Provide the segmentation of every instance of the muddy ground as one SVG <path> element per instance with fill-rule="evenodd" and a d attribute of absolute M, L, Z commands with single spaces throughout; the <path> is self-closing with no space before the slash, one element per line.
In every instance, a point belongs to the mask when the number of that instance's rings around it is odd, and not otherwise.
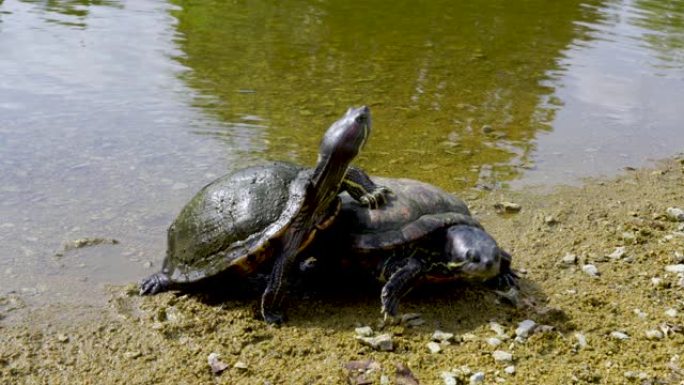
<path fill-rule="evenodd" d="M 476 286 L 463 284 L 415 291 L 400 304 L 402 313 L 421 313 L 418 322 L 379 329 L 379 288 L 348 280 L 314 290 L 301 290 L 291 296 L 288 324 L 277 328 L 266 325 L 254 317 L 258 296 L 252 294 L 228 295 L 221 298 L 168 292 L 151 298 L 139 298 L 135 285 L 111 288 L 108 307 L 80 307 L 56 305 L 40 308 L 24 308 L 21 296 L 0 297 L 0 383 L 5 384 L 400 384 L 451 384 L 477 382 L 515 384 L 684 384 L 684 278 L 675 271 L 684 265 L 684 223 L 668 218 L 668 207 L 684 208 L 684 161 L 672 158 L 654 169 L 628 170 L 617 179 L 588 181 L 583 187 L 563 187 L 549 193 L 500 191 L 462 195 L 487 229 L 514 257 L 512 266 L 521 273 L 523 290 L 518 307 L 505 304 L 496 294 Z M 375 334 L 390 333 L 394 350 L 380 352 L 357 341 L 355 327 L 370 326 Z M 442 351 L 433 354 L 427 347 L 436 329 L 454 334 L 453 342 L 437 344 Z M 517 213 L 500 214 L 493 206 L 502 201 L 515 202 L 523 208 Z M 538 325 L 525 337 L 516 338 L 516 329 L 523 320 L 532 320 Z M 207 361 L 211 353 L 218 354 L 215 369 L 224 369 L 215 375 Z"/>

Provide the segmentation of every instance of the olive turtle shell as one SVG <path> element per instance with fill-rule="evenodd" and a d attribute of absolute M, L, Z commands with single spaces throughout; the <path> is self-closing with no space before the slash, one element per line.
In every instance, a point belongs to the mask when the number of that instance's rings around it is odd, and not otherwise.
<path fill-rule="evenodd" d="M 182 210 L 168 230 L 168 247 L 162 270 L 174 283 L 188 283 L 212 276 L 232 268 L 243 274 L 251 273 L 269 259 L 273 248 L 267 246 L 281 234 L 293 213 L 301 206 L 307 184 L 310 179 L 310 170 L 286 162 L 276 162 L 243 169 L 217 179 L 200 190 Z"/>
<path fill-rule="evenodd" d="M 419 240 L 433 231 L 453 225 L 462 224 L 481 227 L 479 223 L 472 217 L 466 204 L 458 198 L 433 185 L 415 180 L 373 177 L 374 182 L 389 188 L 393 193 L 393 197 L 379 210 L 366 210 L 346 194 L 342 194 L 342 208 L 337 220 L 336 231 L 344 231 L 352 251 L 364 253 L 380 249 L 390 249 L 403 246 Z"/>

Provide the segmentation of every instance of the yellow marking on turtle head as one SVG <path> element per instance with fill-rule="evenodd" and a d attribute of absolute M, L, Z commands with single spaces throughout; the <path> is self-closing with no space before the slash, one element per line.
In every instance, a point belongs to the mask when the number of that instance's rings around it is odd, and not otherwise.
<path fill-rule="evenodd" d="M 447 264 L 447 268 L 450 269 L 455 269 L 460 267 L 466 264 L 467 262 L 465 261 L 461 261 L 463 262 L 448 262 Z"/>

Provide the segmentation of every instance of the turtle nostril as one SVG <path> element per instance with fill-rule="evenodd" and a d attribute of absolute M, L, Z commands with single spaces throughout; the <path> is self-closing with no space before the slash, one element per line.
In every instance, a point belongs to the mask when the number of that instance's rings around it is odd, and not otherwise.
<path fill-rule="evenodd" d="M 486 262 L 485 265 L 487 269 L 491 269 L 493 267 L 494 263 L 494 261 L 490 260 Z"/>

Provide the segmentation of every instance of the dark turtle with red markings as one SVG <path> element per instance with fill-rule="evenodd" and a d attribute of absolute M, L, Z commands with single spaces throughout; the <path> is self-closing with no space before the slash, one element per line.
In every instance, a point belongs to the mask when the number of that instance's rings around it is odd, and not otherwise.
<path fill-rule="evenodd" d="M 500 290 L 517 288 L 517 276 L 511 269 L 511 255 L 499 247 L 497 243 L 471 215 L 464 201 L 432 185 L 415 180 L 372 177 L 373 181 L 390 189 L 392 194 L 387 203 L 377 210 L 367 210 L 346 195 L 342 196 L 342 209 L 334 225 L 319 238 L 321 246 L 315 246 L 313 255 L 319 260 L 315 263 L 329 267 L 341 265 L 342 270 L 355 269 L 372 272 L 384 285 L 381 292 L 382 314 L 386 319 L 396 317 L 399 300 L 418 283 L 469 280 L 484 282 Z"/>
<path fill-rule="evenodd" d="M 297 257 L 319 232 L 330 224 L 340 209 L 339 193 L 346 190 L 360 206 L 373 208 L 382 203 L 388 190 L 373 183 L 364 172 L 349 166 L 363 146 L 370 134 L 370 110 L 366 107 L 351 109 L 327 130 L 321 143 L 317 165 L 312 169 L 282 162 L 247 168 L 217 179 L 198 192 L 182 210 L 168 230 L 167 253 L 161 271 L 143 280 L 140 287 L 140 294 L 152 294 L 185 284 L 199 281 L 230 270 L 247 275 L 268 264 L 273 263 L 267 287 L 262 297 L 261 314 L 268 323 L 283 322 L 282 303 L 290 272 Z"/>

